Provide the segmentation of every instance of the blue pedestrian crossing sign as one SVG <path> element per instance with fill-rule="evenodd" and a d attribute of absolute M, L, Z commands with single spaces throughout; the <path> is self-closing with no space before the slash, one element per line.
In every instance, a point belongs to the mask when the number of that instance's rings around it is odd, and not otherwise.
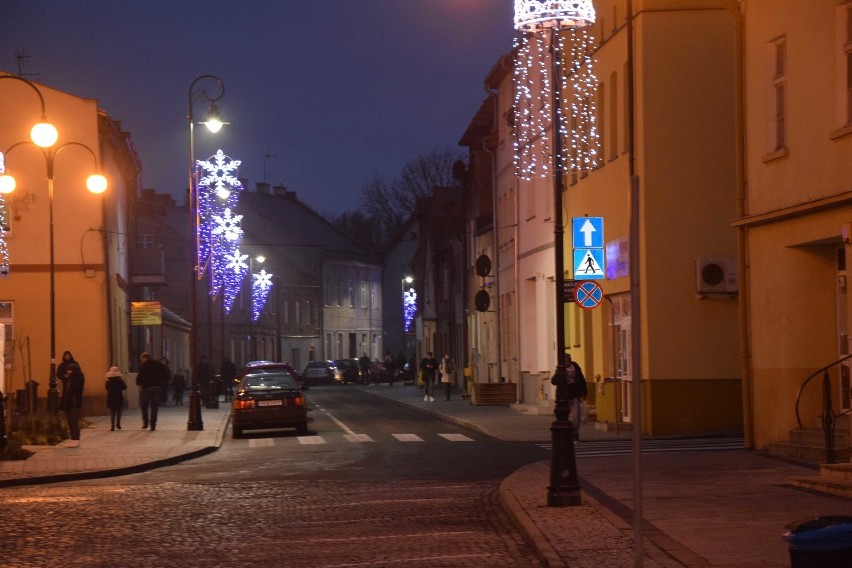
<path fill-rule="evenodd" d="M 572 219 L 573 248 L 604 248 L 604 242 L 603 217 L 579 217 Z"/>
<path fill-rule="evenodd" d="M 604 279 L 605 275 L 604 266 L 604 254 L 603 249 L 598 249 L 576 248 L 573 254 L 574 266 L 573 277 L 578 280 L 587 280 Z"/>

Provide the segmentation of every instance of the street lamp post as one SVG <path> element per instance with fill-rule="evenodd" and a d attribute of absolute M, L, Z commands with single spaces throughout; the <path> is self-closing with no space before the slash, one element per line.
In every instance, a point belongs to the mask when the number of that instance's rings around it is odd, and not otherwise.
<path fill-rule="evenodd" d="M 189 296 L 190 304 L 190 334 L 189 357 L 192 371 L 190 385 L 187 430 L 192 431 L 203 431 L 203 424 L 201 414 L 201 400 L 198 382 L 197 339 L 197 300 L 196 291 L 197 281 L 200 275 L 200 259 L 198 255 L 198 198 L 195 162 L 193 105 L 194 99 L 202 99 L 210 103 L 207 119 L 204 123 L 211 132 L 215 133 L 219 131 L 224 123 L 219 119 L 216 103 L 224 95 L 225 89 L 223 81 L 216 76 L 207 74 L 198 77 L 191 82 L 188 92 L 189 157 L 189 173 L 188 204 L 190 223 L 190 234 L 192 253 Z M 196 84 L 205 78 L 218 82 L 219 96 L 211 97 L 205 89 L 198 93 L 194 92 Z"/>
<path fill-rule="evenodd" d="M 17 76 L 0 76 L 0 79 L 14 79 L 22 81 L 34 89 L 39 96 L 42 113 L 42 122 L 35 125 L 31 131 L 31 141 L 16 142 L 3 153 L 7 157 L 11 151 L 19 146 L 26 145 L 35 146 L 41 150 L 45 159 L 48 184 L 49 236 L 49 319 L 50 341 L 50 371 L 48 395 L 48 409 L 52 414 L 59 411 L 59 392 L 57 386 L 55 352 L 56 354 L 55 301 L 55 255 L 54 232 L 54 196 L 55 160 L 60 151 L 73 147 L 81 147 L 90 153 L 95 163 L 95 170 L 99 172 L 99 161 L 95 152 L 86 145 L 78 142 L 68 142 L 52 149 L 58 138 L 58 133 L 53 125 L 46 121 L 43 95 L 33 83 Z M 87 187 L 92 193 L 100 194 L 107 190 L 107 179 L 102 174 L 91 174 L 86 181 Z M 15 190 L 16 180 L 9 172 L 8 163 L 5 171 L 0 177 L 0 193 L 9 193 Z"/>
<path fill-rule="evenodd" d="M 564 186 L 563 121 L 568 109 L 563 109 L 561 60 L 564 55 L 560 49 L 562 31 L 582 30 L 595 22 L 595 12 L 591 0 L 515 0 L 515 26 L 522 38 L 519 42 L 519 54 L 541 64 L 522 69 L 522 80 L 538 79 L 541 83 L 542 95 L 538 98 L 531 96 L 530 84 L 516 85 L 516 103 L 520 94 L 524 94 L 521 103 L 530 104 L 524 100 L 535 100 L 544 104 L 539 108 L 516 109 L 520 122 L 528 121 L 517 130 L 522 134 L 516 142 L 516 150 L 521 147 L 525 153 L 516 156 L 516 165 L 523 164 L 525 180 L 548 173 L 546 150 L 542 136 L 529 137 L 530 133 L 544 134 L 543 130 L 549 120 L 552 138 L 551 167 L 549 171 L 552 178 L 554 210 L 554 229 L 556 332 L 556 367 L 550 382 L 556 387 L 555 418 L 550 429 L 552 434 L 552 453 L 550 482 L 547 500 L 549 506 L 559 507 L 581 505 L 581 498 L 574 446 L 575 425 L 569 419 L 570 402 L 580 395 L 577 385 L 569 375 L 566 357 L 564 284 L 564 233 L 562 199 Z M 535 49 L 546 44 L 550 59 L 549 70 Z M 546 113 L 549 104 L 550 116 L 539 116 Z M 519 70 L 516 65 L 516 83 Z"/>

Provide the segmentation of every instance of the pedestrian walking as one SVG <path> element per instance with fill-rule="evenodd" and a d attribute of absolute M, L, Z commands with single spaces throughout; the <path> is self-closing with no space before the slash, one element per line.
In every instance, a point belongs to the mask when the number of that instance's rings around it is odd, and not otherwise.
<path fill-rule="evenodd" d="M 166 368 L 166 373 L 164 376 L 164 382 L 161 386 L 160 399 L 160 404 L 166 406 L 168 399 L 168 389 L 172 381 L 172 372 L 169 365 L 169 360 L 165 357 L 160 357 L 160 363 Z"/>
<path fill-rule="evenodd" d="M 421 360 L 420 367 L 422 379 L 424 383 L 424 401 L 434 401 L 434 386 L 433 386 L 435 375 L 437 368 L 437 362 L 432 352 L 427 352 L 426 356 Z"/>
<path fill-rule="evenodd" d="M 579 433 L 581 418 L 581 401 L 587 397 L 587 386 L 585 378 L 581 368 L 577 363 L 573 361 L 570 354 L 566 354 L 566 372 L 568 385 L 576 384 L 576 397 L 571 401 L 572 417 L 574 428 L 574 437 L 576 441 L 580 440 Z"/>
<path fill-rule="evenodd" d="M 150 426 L 150 430 L 155 432 L 157 420 L 161 386 L 167 378 L 167 369 L 158 361 L 150 357 L 149 353 L 145 352 L 140 355 L 141 366 L 135 382 L 141 388 L 140 403 L 144 430 Z"/>
<path fill-rule="evenodd" d="M 236 365 L 232 362 L 228 356 L 224 356 L 222 361 L 220 374 L 223 382 L 223 387 L 225 402 L 230 402 L 233 396 L 235 379 L 237 374 L 237 370 Z"/>
<path fill-rule="evenodd" d="M 176 406 L 183 406 L 183 397 L 186 386 L 186 378 L 179 368 L 173 376 L 172 382 L 174 401 Z"/>
<path fill-rule="evenodd" d="M 370 358 L 364 352 L 358 360 L 359 367 L 361 371 L 363 381 L 366 386 L 370 381 Z"/>
<path fill-rule="evenodd" d="M 395 378 L 396 372 L 396 363 L 393 354 L 389 348 L 386 352 L 384 360 L 385 368 L 387 374 L 389 379 L 390 386 L 393 386 Z"/>
<path fill-rule="evenodd" d="M 107 392 L 106 404 L 110 411 L 111 432 L 116 429 L 121 430 L 121 416 L 125 402 L 124 393 L 127 387 L 122 374 L 116 366 L 112 366 L 106 374 L 105 388 Z"/>
<path fill-rule="evenodd" d="M 84 376 L 79 366 L 76 362 L 70 362 L 65 367 L 65 374 L 61 381 L 63 387 L 61 401 L 61 407 L 64 409 L 69 430 L 70 441 L 65 444 L 68 447 L 80 447 L 80 431 L 79 422 L 83 396 L 84 386 Z"/>
<path fill-rule="evenodd" d="M 454 380 L 455 368 L 454 364 L 450 355 L 445 353 L 439 366 L 440 378 L 440 382 L 445 386 L 446 392 L 446 400 L 449 401 Z"/>

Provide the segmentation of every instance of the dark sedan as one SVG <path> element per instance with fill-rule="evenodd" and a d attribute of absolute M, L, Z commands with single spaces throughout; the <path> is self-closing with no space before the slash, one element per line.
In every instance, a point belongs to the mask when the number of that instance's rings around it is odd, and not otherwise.
<path fill-rule="evenodd" d="M 363 379 L 358 360 L 354 358 L 350 358 L 346 359 L 339 359 L 335 361 L 336 368 L 342 373 L 343 382 L 348 383 L 361 383 Z"/>
<path fill-rule="evenodd" d="M 279 428 L 295 428 L 298 435 L 307 435 L 307 416 L 306 399 L 298 383 L 288 372 L 271 371 L 244 375 L 233 398 L 231 414 L 233 438 L 241 438 L 245 430 Z"/>

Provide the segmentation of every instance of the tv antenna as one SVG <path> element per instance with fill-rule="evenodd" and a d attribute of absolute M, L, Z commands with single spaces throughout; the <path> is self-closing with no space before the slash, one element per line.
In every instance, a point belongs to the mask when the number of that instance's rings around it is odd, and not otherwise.
<path fill-rule="evenodd" d="M 41 74 L 35 73 L 25 73 L 24 69 L 27 64 L 27 60 L 31 58 L 31 55 L 23 48 L 17 48 L 15 53 L 15 57 L 17 70 L 17 75 L 21 77 L 34 77 L 39 78 Z"/>

